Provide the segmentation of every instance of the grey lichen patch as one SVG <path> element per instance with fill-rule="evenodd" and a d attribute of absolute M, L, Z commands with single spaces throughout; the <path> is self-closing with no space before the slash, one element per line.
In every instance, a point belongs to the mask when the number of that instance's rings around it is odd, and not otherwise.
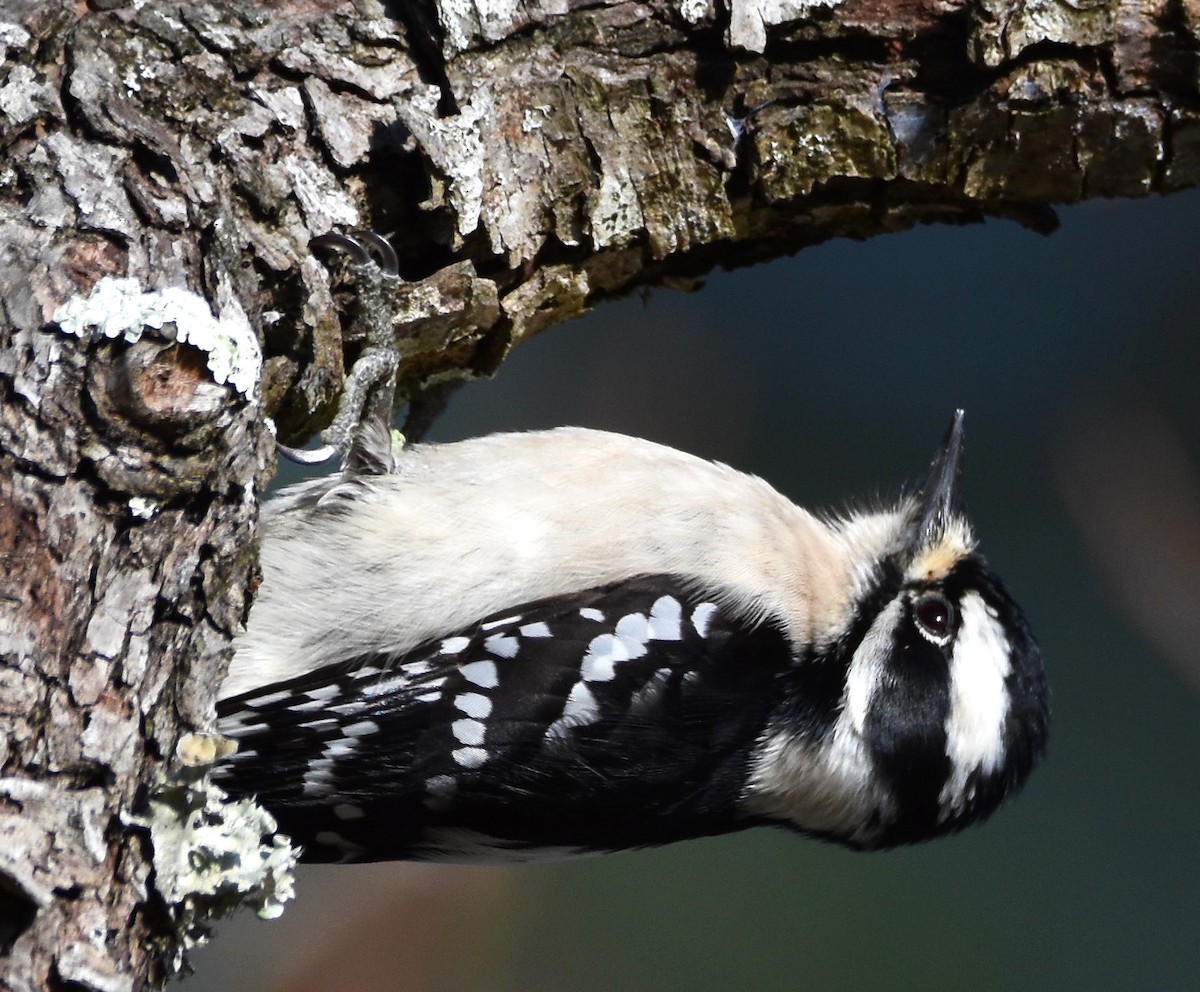
<path fill-rule="evenodd" d="M 7 21 L 0 21 L 0 62 L 6 59 L 10 49 L 15 50 L 23 50 L 28 47 L 32 39 L 31 34 L 19 24 Z"/>
<path fill-rule="evenodd" d="M 594 247 L 600 249 L 627 244 L 643 230 L 645 220 L 637 190 L 625 165 L 621 163 L 615 163 L 610 167 L 605 167 L 601 173 L 596 193 L 590 202 L 590 224 Z"/>
<path fill-rule="evenodd" d="M 280 164 L 310 231 L 326 231 L 339 227 L 355 227 L 359 222 L 358 208 L 349 192 L 329 171 L 323 168 L 314 150 L 303 147 L 282 159 Z"/>
<path fill-rule="evenodd" d="M 435 0 L 440 24 L 444 33 L 444 54 L 448 58 L 478 45 L 495 43 L 534 22 L 565 12 L 566 5 L 557 0 Z"/>
<path fill-rule="evenodd" d="M 414 87 L 407 100 L 398 105 L 398 117 L 417 138 L 433 166 L 448 180 L 447 189 L 439 195 L 436 189 L 429 206 L 439 206 L 443 196 L 455 215 L 455 247 L 478 227 L 483 207 L 485 148 L 481 131 L 482 123 L 495 117 L 494 97 L 490 86 L 482 83 L 469 99 L 463 100 L 458 114 L 448 117 L 439 116 L 437 110 L 440 94 L 435 87 Z"/>
<path fill-rule="evenodd" d="M 367 157 L 374 134 L 383 126 L 391 123 L 395 115 L 390 107 L 367 101 L 354 96 L 335 93 L 325 82 L 315 78 L 304 81 L 304 92 L 311 106 L 314 120 L 322 141 L 336 165 L 348 170 Z"/>
<path fill-rule="evenodd" d="M 244 396 L 252 397 L 262 368 L 262 355 L 257 338 L 240 308 L 228 306 L 220 319 L 213 317 L 208 304 L 202 297 L 181 287 L 171 287 L 145 293 L 136 279 L 105 277 L 97 282 L 88 296 L 75 296 L 59 307 L 52 317 L 63 331 L 81 337 L 121 337 L 130 343 L 139 340 L 147 328 L 155 330 L 168 339 L 188 344 L 206 354 L 207 367 L 217 383 L 230 385 Z"/>
<path fill-rule="evenodd" d="M 35 906 L 44 909 L 52 904 L 54 897 L 52 887 L 46 884 L 46 853 L 50 847 L 51 842 L 44 827 L 30 817 L 14 815 L 4 812 L 0 814 L 0 883 L 10 895 L 18 895 Z M 24 812 L 26 808 L 49 804 L 53 797 L 52 789 L 40 783 L 14 778 L 0 778 L 0 796 L 5 802 L 5 808 Z"/>
<path fill-rule="evenodd" d="M 128 508 L 135 518 L 146 520 L 152 519 L 161 509 L 161 503 L 155 500 L 141 496 L 133 496 L 127 502 Z"/>
<path fill-rule="evenodd" d="M 294 895 L 294 871 L 300 853 L 287 838 L 277 835 L 273 817 L 250 799 L 232 801 L 203 774 L 210 763 L 229 751 L 221 739 L 206 735 L 189 735 L 181 741 L 176 768 L 157 785 L 142 816 L 126 817 L 128 824 L 148 830 L 153 850 L 154 884 L 176 928 L 170 936 L 161 939 L 160 953 L 164 966 L 172 975 L 186 970 L 188 951 L 208 941 L 213 923 L 244 907 L 267 919 L 278 917 Z"/>
<path fill-rule="evenodd" d="M 11 134 L 27 125 L 39 115 L 54 108 L 55 100 L 52 84 L 27 65 L 15 65 L 0 84 L 0 134 Z"/>
<path fill-rule="evenodd" d="M 678 9 L 680 14 L 689 24 L 696 25 L 706 21 L 711 21 L 715 16 L 715 0 L 678 0 Z"/>
<path fill-rule="evenodd" d="M 96 607 L 86 630 L 83 645 L 87 652 L 104 659 L 118 659 L 123 652 L 129 634 L 147 634 L 153 623 L 156 594 L 159 588 L 152 571 L 148 569 L 130 570 L 99 575 L 97 580 L 103 580 L 103 586 L 98 582 Z M 80 699 L 77 691 L 74 695 L 77 702 L 94 703 L 96 698 Z"/>
<path fill-rule="evenodd" d="M 116 232 L 133 240 L 139 224 L 128 196 L 121 185 L 112 181 L 113 177 L 120 175 L 128 159 L 127 152 L 99 145 L 86 148 L 65 133 L 55 131 L 41 140 L 32 160 L 39 164 L 52 165 L 61 179 L 61 191 L 77 213 L 90 229 Z M 46 216 L 47 222 L 71 216 L 64 201 L 61 212 L 53 211 Z M 39 215 L 48 210 L 42 203 L 38 208 Z"/>

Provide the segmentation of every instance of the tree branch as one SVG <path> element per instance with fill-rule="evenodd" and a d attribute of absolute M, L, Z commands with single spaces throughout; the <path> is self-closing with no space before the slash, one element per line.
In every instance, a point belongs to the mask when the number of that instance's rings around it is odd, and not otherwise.
<path fill-rule="evenodd" d="M 307 246 L 330 229 L 376 228 L 395 242 L 404 279 L 395 299 L 403 394 L 495 371 L 514 345 L 606 298 L 647 285 L 693 286 L 713 267 L 751 264 L 836 236 L 864 237 L 929 221 L 967 222 L 998 214 L 1049 230 L 1054 202 L 1178 190 L 1200 175 L 1199 9 L 1191 0 L 839 0 L 523 0 L 327 0 L 129 4 L 9 0 L 0 21 L 0 461 L 0 706 L 6 717 L 0 744 L 0 942 L 6 987 L 123 989 L 158 981 L 174 922 L 156 896 L 146 841 L 123 821 L 184 730 L 208 727 L 213 694 L 253 591 L 255 500 L 270 467 L 269 415 L 285 440 L 299 440 L 330 421 L 348 363 L 362 347 L 340 315 L 347 298 Z M 213 326 L 257 340 L 265 355 L 259 384 L 243 391 L 184 328 L 199 316 L 187 301 L 206 301 Z M 130 337 L 64 333 L 65 315 L 121 286 L 142 317 L 112 325 Z"/>

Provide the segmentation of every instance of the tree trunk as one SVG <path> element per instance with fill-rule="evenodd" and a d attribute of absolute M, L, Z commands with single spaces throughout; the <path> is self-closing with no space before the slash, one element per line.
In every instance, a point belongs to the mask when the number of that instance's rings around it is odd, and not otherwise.
<path fill-rule="evenodd" d="M 494 372 L 513 345 L 607 297 L 647 285 L 693 286 L 711 267 L 751 264 L 836 236 L 864 237 L 926 221 L 964 222 L 1001 214 L 1049 230 L 1052 203 L 1180 189 L 1200 175 L 1196 1 L 1152 0 L 721 0 L 439 0 L 165 3 L 6 1 L 0 15 L 0 554 L 0 988 L 134 989 L 161 983 L 178 943 L 180 919 L 159 890 L 146 829 L 129 824 L 183 732 L 210 727 L 214 693 L 254 588 L 256 502 L 272 458 L 267 416 L 294 442 L 330 420 L 348 362 L 361 348 L 308 241 L 333 229 L 376 228 L 396 243 L 405 282 L 395 300 L 403 393 Z"/>

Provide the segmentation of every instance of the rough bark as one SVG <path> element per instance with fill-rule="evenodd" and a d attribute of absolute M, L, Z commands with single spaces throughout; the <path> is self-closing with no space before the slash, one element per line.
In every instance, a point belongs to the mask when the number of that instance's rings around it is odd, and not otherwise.
<path fill-rule="evenodd" d="M 691 286 L 708 270 L 777 256 L 833 236 L 864 237 L 926 221 L 965 222 L 996 213 L 1051 227 L 1050 203 L 1168 191 L 1194 183 L 1200 173 L 1199 6 L 1192 0 L 521 0 L 237 0 L 188 4 L 6 0 L 0 12 L 0 715 L 0 987 L 126 989 L 159 983 L 173 924 L 156 900 L 147 837 L 124 822 L 182 730 L 206 727 L 231 638 L 252 596 L 256 495 L 271 457 L 265 415 L 292 441 L 328 421 L 357 342 L 308 240 L 332 229 L 375 227 L 396 242 L 406 282 L 396 300 L 402 386 L 410 393 L 442 380 L 493 373 L 513 345 L 609 296 L 650 284 Z M 259 398 L 218 383 L 202 352 L 178 340 L 67 336 L 54 320 L 107 276 L 132 277 L 141 292 L 182 286 L 210 301 L 217 319 L 254 328 L 266 354 Z"/>

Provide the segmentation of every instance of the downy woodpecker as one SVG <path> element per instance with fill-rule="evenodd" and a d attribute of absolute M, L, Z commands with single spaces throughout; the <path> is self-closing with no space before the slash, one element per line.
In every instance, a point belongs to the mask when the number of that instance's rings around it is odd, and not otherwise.
<path fill-rule="evenodd" d="M 959 411 L 922 485 L 890 508 L 821 518 L 795 505 L 758 478 L 643 440 L 578 428 L 500 435 L 448 444 L 414 445 L 395 456 L 381 422 L 360 429 L 369 457 L 337 475 L 293 486 L 265 506 L 262 518 L 262 585 L 220 696 L 220 730 L 241 745 L 218 778 L 235 795 L 256 794 L 313 861 L 404 859 L 498 862 L 615 851 L 774 823 L 865 850 L 928 839 L 986 817 L 1024 781 L 1046 745 L 1047 695 L 1040 652 L 1018 606 L 981 556 L 956 498 L 964 429 Z"/>

